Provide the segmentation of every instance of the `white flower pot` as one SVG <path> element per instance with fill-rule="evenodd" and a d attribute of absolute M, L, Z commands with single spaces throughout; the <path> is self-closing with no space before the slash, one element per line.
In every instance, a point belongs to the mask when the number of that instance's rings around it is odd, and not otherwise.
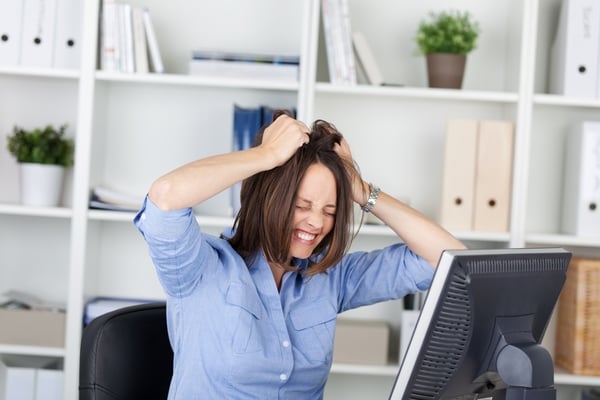
<path fill-rule="evenodd" d="M 65 168 L 61 166 L 55 165 L 31 163 L 20 163 L 21 204 L 31 206 L 40 206 L 53 207 L 59 205 L 61 198 Z"/>

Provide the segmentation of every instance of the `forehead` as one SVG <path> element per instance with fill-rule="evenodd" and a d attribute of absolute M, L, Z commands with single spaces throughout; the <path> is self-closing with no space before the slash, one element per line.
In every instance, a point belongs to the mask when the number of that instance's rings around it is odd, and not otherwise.
<path fill-rule="evenodd" d="M 317 163 L 309 166 L 300 184 L 298 192 L 298 197 L 303 200 L 314 202 L 318 201 L 329 204 L 335 204 L 337 196 L 336 193 L 336 182 L 334 174 L 326 167 L 322 164 Z"/>

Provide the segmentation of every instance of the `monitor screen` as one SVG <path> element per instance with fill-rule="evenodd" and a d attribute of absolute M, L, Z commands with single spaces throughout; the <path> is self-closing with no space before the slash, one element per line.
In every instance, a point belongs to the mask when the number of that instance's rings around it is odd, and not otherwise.
<path fill-rule="evenodd" d="M 527 249 L 466 250 L 447 250 L 441 257 L 391 394 L 390 400 L 420 399 L 472 399 L 484 397 L 498 399 L 518 398 L 522 395 L 535 395 L 539 398 L 550 398 L 555 391 L 553 385 L 554 368 L 550 353 L 540 344 L 565 280 L 571 253 L 559 248 L 531 248 Z"/>

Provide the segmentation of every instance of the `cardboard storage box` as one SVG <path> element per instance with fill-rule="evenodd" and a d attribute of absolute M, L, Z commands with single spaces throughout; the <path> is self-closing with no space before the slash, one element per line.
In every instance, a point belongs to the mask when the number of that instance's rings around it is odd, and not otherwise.
<path fill-rule="evenodd" d="M 12 310 L 0 309 L 0 340 L 0 344 L 40 346 L 47 347 L 64 347 L 65 333 L 65 313 L 56 311 L 32 310 Z"/>
<path fill-rule="evenodd" d="M 334 344 L 333 361 L 335 363 L 364 364 L 373 365 L 388 365 L 388 349 L 390 330 L 387 321 L 371 320 L 354 320 L 338 318 Z"/>

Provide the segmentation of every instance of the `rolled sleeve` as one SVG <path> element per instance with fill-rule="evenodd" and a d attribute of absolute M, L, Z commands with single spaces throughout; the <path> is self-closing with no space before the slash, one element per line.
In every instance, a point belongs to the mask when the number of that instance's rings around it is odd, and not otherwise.
<path fill-rule="evenodd" d="M 146 196 L 140 210 L 134 218 L 134 223 L 137 228 L 145 238 L 159 238 L 163 240 L 178 240 L 184 235 L 190 224 L 183 224 L 182 221 L 186 221 L 190 222 L 193 217 L 193 213 L 191 208 L 169 211 L 164 211 L 160 209 Z"/>
<path fill-rule="evenodd" d="M 172 296 L 179 297 L 188 295 L 194 286 L 202 277 L 203 258 L 207 256 L 207 252 L 203 252 L 204 243 L 200 229 L 191 208 L 169 211 L 160 210 L 147 196 L 140 210 L 135 217 L 133 222 L 148 244 L 149 252 L 157 271 L 159 279 L 166 293 Z"/>
<path fill-rule="evenodd" d="M 342 311 L 382 301 L 401 298 L 407 294 L 429 289 L 434 273 L 434 268 L 429 265 L 426 260 L 414 253 L 404 244 L 395 244 L 380 250 L 368 252 L 357 252 L 347 255 L 338 267 L 342 282 L 342 290 L 340 298 L 340 310 Z"/>

